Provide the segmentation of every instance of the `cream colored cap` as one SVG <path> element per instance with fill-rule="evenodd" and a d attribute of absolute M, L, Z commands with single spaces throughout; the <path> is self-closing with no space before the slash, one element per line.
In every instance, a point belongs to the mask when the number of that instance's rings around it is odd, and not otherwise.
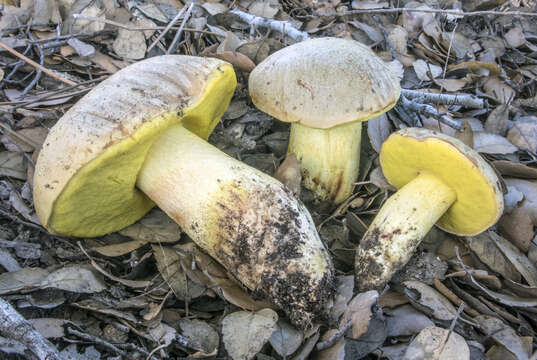
<path fill-rule="evenodd" d="M 138 173 L 153 142 L 170 126 L 179 122 L 200 137 L 207 138 L 217 124 L 227 107 L 235 89 L 236 80 L 232 65 L 217 59 L 177 55 L 150 58 L 131 65 L 119 71 L 101 83 L 81 99 L 64 115 L 50 131 L 39 154 L 34 175 L 34 201 L 37 214 L 43 226 L 52 233 L 73 236 L 88 237 L 104 235 L 129 225 L 145 214 L 155 204 L 135 187 Z"/>
<path fill-rule="evenodd" d="M 368 47 L 356 41 L 336 38 L 317 38 L 292 45 L 276 52 L 259 64 L 251 73 L 249 79 L 249 91 L 254 104 L 261 110 L 282 121 L 299 123 L 306 126 L 325 129 L 353 121 L 366 121 L 387 111 L 395 105 L 399 97 L 400 91 L 399 81 L 379 57 L 374 54 Z"/>
<path fill-rule="evenodd" d="M 380 160 L 383 172 L 388 181 L 397 188 L 401 188 L 421 173 L 426 172 L 432 173 L 455 191 L 456 195 L 456 200 L 435 225 L 448 232 L 462 236 L 471 236 L 482 232 L 496 223 L 503 212 L 504 202 L 500 182 L 494 170 L 477 152 L 458 140 L 446 135 L 422 128 L 407 128 L 391 134 L 382 145 L 380 156 Z"/>

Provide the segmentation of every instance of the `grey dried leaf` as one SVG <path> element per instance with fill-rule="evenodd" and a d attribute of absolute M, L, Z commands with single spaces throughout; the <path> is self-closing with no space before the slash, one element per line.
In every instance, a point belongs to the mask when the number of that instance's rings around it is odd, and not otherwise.
<path fill-rule="evenodd" d="M 472 319 L 480 325 L 482 331 L 487 335 L 492 337 L 495 341 L 503 346 L 516 356 L 520 360 L 526 360 L 529 358 L 524 346 L 522 339 L 517 335 L 516 331 L 497 318 L 484 315 L 480 315 Z"/>
<path fill-rule="evenodd" d="M 175 222 L 161 210 L 157 208 L 152 210 L 140 220 L 134 224 L 126 228 L 119 231 L 120 234 L 142 242 L 159 243 L 173 243 L 179 241 L 181 234 L 181 230 L 178 224 Z"/>
<path fill-rule="evenodd" d="M 449 321 L 455 318 L 456 310 L 449 300 L 433 288 L 425 284 L 418 281 L 407 281 L 402 284 L 405 286 L 405 293 L 411 302 L 412 305 L 417 307 L 419 311 L 429 312 L 435 319 Z"/>
<path fill-rule="evenodd" d="M 423 81 L 430 81 L 435 78 L 436 78 L 442 74 L 442 67 L 432 64 L 428 63 L 421 58 L 413 63 L 413 67 L 416 74 L 419 79 Z"/>
<path fill-rule="evenodd" d="M 41 335 L 48 339 L 51 338 L 60 338 L 66 335 L 65 333 L 64 326 L 68 324 L 73 324 L 71 321 L 63 319 L 53 318 L 37 318 L 33 319 L 27 319 Z"/>
<path fill-rule="evenodd" d="M 186 301 L 199 297 L 205 292 L 206 288 L 195 283 L 189 282 L 185 273 L 182 268 L 181 264 L 180 257 L 176 250 L 172 248 L 160 245 L 152 245 L 154 257 L 155 257 L 158 269 L 163 279 L 170 287 L 177 298 Z"/>
<path fill-rule="evenodd" d="M 220 343 L 220 339 L 217 331 L 204 321 L 193 319 L 181 318 L 178 323 L 182 333 L 182 335 L 188 338 L 192 341 L 199 344 L 201 348 L 197 356 L 192 356 L 199 358 L 208 356 L 216 352 Z"/>
<path fill-rule="evenodd" d="M 410 336 L 415 334 L 430 326 L 434 326 L 434 323 L 426 316 L 412 307 L 411 305 L 403 305 L 394 309 L 385 310 L 386 320 L 387 318 L 387 334 L 389 337 L 406 336 Z"/>
<path fill-rule="evenodd" d="M 502 136 L 506 136 L 508 122 L 509 118 L 509 106 L 504 104 L 500 104 L 500 105 L 493 109 L 488 116 L 484 126 L 486 132 Z"/>
<path fill-rule="evenodd" d="M 36 224 L 40 224 L 39 220 L 36 215 L 34 211 L 26 204 L 20 195 L 16 190 L 12 190 L 9 198 L 9 202 L 14 209 L 18 212 L 27 220 L 31 222 Z"/>
<path fill-rule="evenodd" d="M 16 354 L 24 356 L 27 355 L 26 352 L 26 346 L 19 342 L 15 340 L 13 340 L 6 338 L 0 336 L 0 352 L 7 354 Z"/>
<path fill-rule="evenodd" d="M 24 157 L 23 153 L 17 152 L 12 152 L 4 151 L 0 153 L 0 176 L 12 177 L 16 179 L 22 180 L 26 180 L 26 168 L 24 165 Z"/>
<path fill-rule="evenodd" d="M 12 294 L 24 290 L 34 289 L 39 287 L 43 279 L 44 279 L 50 274 L 47 270 L 40 268 L 24 268 L 13 272 L 8 272 L 0 274 L 0 295 Z"/>
<path fill-rule="evenodd" d="M 378 153 L 380 152 L 381 146 L 384 141 L 390 135 L 393 130 L 393 126 L 385 114 L 379 116 L 372 119 L 367 122 L 367 129 L 370 142 L 375 151 Z"/>
<path fill-rule="evenodd" d="M 339 326 L 340 329 L 346 325 L 348 321 L 352 321 L 352 339 L 358 339 L 363 335 L 368 332 L 370 326 L 370 322 L 373 316 L 372 306 L 377 303 L 379 296 L 378 292 L 374 290 L 373 290 L 357 294 L 349 303 L 340 321 Z"/>
<path fill-rule="evenodd" d="M 504 137 L 494 134 L 483 132 L 474 132 L 474 149 L 479 152 L 483 153 L 494 154 L 510 154 L 515 152 L 519 149 L 508 140 Z"/>
<path fill-rule="evenodd" d="M 504 34 L 504 38 L 508 46 L 512 48 L 517 48 L 525 44 L 526 43 L 526 39 L 523 30 L 519 27 L 514 27 Z"/>
<path fill-rule="evenodd" d="M 222 322 L 222 326 L 223 342 L 228 353 L 233 360 L 252 360 L 270 338 L 272 334 L 276 329 L 276 324 L 279 316 L 272 309 L 263 309 L 256 312 L 239 311 L 230 314 L 225 317 Z"/>
<path fill-rule="evenodd" d="M 277 353 L 284 358 L 288 357 L 297 351 L 302 343 L 304 337 L 303 333 L 285 320 L 279 319 L 276 326 L 276 330 L 272 334 L 269 340 L 270 344 Z"/>
<path fill-rule="evenodd" d="M 537 286 L 537 267 L 516 247 L 511 243 L 499 235 L 492 231 L 488 231 L 488 234 L 492 240 L 500 250 L 513 265 L 517 269 L 527 282 L 531 286 Z"/>
<path fill-rule="evenodd" d="M 95 251 L 104 256 L 111 257 L 115 257 L 122 256 L 131 252 L 147 244 L 147 242 L 138 240 L 132 240 L 134 241 L 129 241 L 121 243 L 109 245 L 102 246 L 93 248 L 91 250 Z"/>
<path fill-rule="evenodd" d="M 79 354 L 76 344 L 70 344 L 60 352 L 61 358 L 72 360 L 100 360 L 102 355 L 96 350 L 94 346 L 89 346 L 84 348 L 84 352 Z"/>
<path fill-rule="evenodd" d="M 534 225 L 537 225 L 537 181 L 533 181 L 518 179 L 513 179 L 509 178 L 505 180 L 506 186 L 513 187 L 519 191 L 524 195 L 524 200 L 518 204 L 521 210 L 528 214 L 532 221 Z"/>
<path fill-rule="evenodd" d="M 330 317 L 334 323 L 338 321 L 340 316 L 344 313 L 348 303 L 352 298 L 354 288 L 354 284 L 355 280 L 353 275 L 346 276 L 338 276 L 336 279 L 336 294 L 334 298 L 334 304 L 330 311 Z M 323 227 L 324 230 L 327 227 Z"/>
<path fill-rule="evenodd" d="M 482 262 L 486 265 L 493 271 L 500 274 L 505 278 L 518 282 L 520 281 L 520 274 L 516 269 L 506 258 L 489 236 L 485 234 L 480 234 L 473 237 L 465 237 L 466 243 L 469 247 L 479 259 Z"/>
<path fill-rule="evenodd" d="M 82 41 L 76 38 L 72 38 L 67 41 L 68 45 L 72 47 L 80 57 L 92 57 L 94 56 L 96 51 L 94 47 L 93 46 Z"/>
<path fill-rule="evenodd" d="M 41 288 L 52 288 L 64 290 L 77 293 L 95 293 L 100 292 L 108 288 L 104 280 L 93 271 L 83 267 L 75 266 L 70 266 L 62 268 L 51 273 L 43 279 L 40 285 Z"/>
<path fill-rule="evenodd" d="M 146 40 L 143 32 L 137 31 L 132 31 L 120 28 L 118 32 L 117 36 L 112 46 L 115 53 L 119 56 L 125 59 L 130 59 L 135 60 L 144 58 L 147 48 Z M 129 23 L 130 26 L 134 27 L 137 25 L 134 23 Z"/>
<path fill-rule="evenodd" d="M 447 329 L 432 326 L 424 329 L 419 334 L 409 345 L 402 360 L 419 360 L 423 359 L 438 360 L 470 360 L 470 350 L 464 338 L 458 334 Z"/>

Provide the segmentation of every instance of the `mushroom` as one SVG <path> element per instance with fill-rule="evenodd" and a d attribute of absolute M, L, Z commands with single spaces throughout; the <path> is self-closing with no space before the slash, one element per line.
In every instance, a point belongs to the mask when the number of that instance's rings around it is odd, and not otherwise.
<path fill-rule="evenodd" d="M 296 155 L 301 164 L 304 187 L 311 189 L 319 200 L 339 204 L 351 194 L 358 176 L 361 138 L 361 123 L 385 113 L 395 105 L 400 93 L 399 80 L 380 59 L 367 47 L 356 41 L 336 38 L 317 38 L 292 45 L 274 53 L 258 65 L 251 73 L 249 79 L 249 92 L 254 103 L 258 108 L 279 120 L 292 123 L 287 153 Z"/>
<path fill-rule="evenodd" d="M 79 237 L 93 237 L 119 230 L 140 218 L 156 204 L 180 225 L 184 232 L 249 288 L 259 297 L 266 297 L 285 311 L 295 324 L 305 328 L 326 310 L 333 292 L 334 270 L 329 256 L 316 231 L 315 226 L 306 208 L 277 180 L 228 156 L 205 141 L 228 106 L 236 85 L 236 79 L 232 66 L 218 59 L 173 55 L 156 57 L 128 66 L 101 83 L 70 109 L 51 130 L 38 157 L 34 179 L 34 197 L 37 214 L 41 222 L 51 233 Z"/>
<path fill-rule="evenodd" d="M 360 291 L 382 289 L 396 271 L 402 268 L 408 261 L 423 238 L 435 224 L 444 231 L 461 236 L 472 236 L 480 233 L 496 223 L 503 211 L 503 195 L 499 179 L 491 166 L 475 151 L 460 141 L 449 136 L 422 128 L 406 128 L 390 135 L 382 145 L 380 155 L 381 166 L 387 180 L 399 190 L 384 203 L 362 239 L 356 253 L 355 266 L 357 285 Z"/>

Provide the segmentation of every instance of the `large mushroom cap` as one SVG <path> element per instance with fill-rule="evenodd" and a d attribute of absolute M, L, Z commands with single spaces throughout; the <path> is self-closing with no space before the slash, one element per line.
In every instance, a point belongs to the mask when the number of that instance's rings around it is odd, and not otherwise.
<path fill-rule="evenodd" d="M 282 121 L 299 123 L 306 126 L 325 129 L 353 121 L 365 121 L 386 112 L 395 105 L 400 93 L 399 80 L 380 59 L 366 46 L 356 41 L 336 38 L 317 38 L 292 45 L 276 52 L 259 64 L 251 73 L 249 79 L 249 91 L 254 104 L 261 110 Z"/>
<path fill-rule="evenodd" d="M 422 128 L 407 128 L 394 133 L 383 143 L 380 155 L 380 161 L 384 174 L 389 182 L 397 188 L 401 188 L 422 172 L 429 172 L 435 175 L 456 192 L 456 200 L 436 224 L 445 231 L 458 235 L 475 235 L 485 230 L 496 222 L 503 212 L 503 195 L 498 177 L 490 165 L 475 151 L 460 141 L 452 137 Z"/>
<path fill-rule="evenodd" d="M 204 138 L 209 136 L 227 107 L 235 88 L 236 79 L 231 65 L 217 59 L 175 55 L 156 57 L 136 63 L 123 69 L 104 81 L 85 96 L 63 116 L 51 130 L 39 155 L 34 176 L 34 198 L 37 214 L 42 224 L 52 233 L 86 237 L 102 235 L 123 228 L 143 216 L 154 204 L 135 185 L 138 173 L 153 142 L 171 125 L 181 121 L 185 127 Z"/>

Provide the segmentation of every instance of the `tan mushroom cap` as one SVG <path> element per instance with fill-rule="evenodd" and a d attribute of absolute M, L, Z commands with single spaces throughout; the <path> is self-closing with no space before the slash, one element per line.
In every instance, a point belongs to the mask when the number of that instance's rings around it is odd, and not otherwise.
<path fill-rule="evenodd" d="M 400 93 L 399 80 L 377 55 L 366 46 L 356 41 L 336 38 L 317 38 L 292 45 L 276 52 L 259 64 L 251 73 L 249 79 L 249 91 L 254 104 L 261 110 L 282 121 L 302 124 L 309 127 L 325 129 L 349 122 L 368 120 L 387 111 L 395 105 Z"/>
<path fill-rule="evenodd" d="M 394 133 L 383 143 L 380 155 L 380 160 L 383 172 L 389 182 L 397 188 L 402 187 L 423 172 L 428 172 L 433 174 L 456 192 L 456 200 L 435 225 L 452 234 L 470 236 L 480 233 L 496 223 L 503 211 L 503 195 L 498 177 L 492 167 L 475 151 L 460 141 L 449 136 L 422 128 L 407 128 Z"/>
<path fill-rule="evenodd" d="M 232 65 L 217 59 L 175 55 L 154 57 L 128 66 L 101 83 L 86 95 L 65 114 L 51 130 L 38 157 L 34 177 L 34 200 L 37 213 L 41 222 L 50 232 L 75 236 L 97 236 L 118 230 L 134 222 L 146 213 L 154 204 L 148 197 L 135 187 L 138 173 L 153 142 L 171 125 L 181 122 L 186 128 L 205 139 L 209 136 L 227 107 L 235 88 L 236 80 Z"/>

